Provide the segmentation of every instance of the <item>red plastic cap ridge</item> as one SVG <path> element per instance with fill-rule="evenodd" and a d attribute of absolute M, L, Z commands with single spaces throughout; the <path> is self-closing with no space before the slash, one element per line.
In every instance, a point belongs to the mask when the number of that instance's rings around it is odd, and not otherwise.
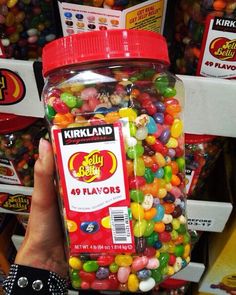
<path fill-rule="evenodd" d="M 156 60 L 168 66 L 170 63 L 168 53 L 167 43 L 164 37 L 160 34 L 155 32 L 144 30 L 132 30 L 119 29 L 115 30 L 110 30 L 87 32 L 75 34 L 57 39 L 47 44 L 43 49 L 42 59 L 43 67 L 43 75 L 47 76 L 49 72 L 65 66 L 95 61 L 119 59 L 145 59 Z"/>

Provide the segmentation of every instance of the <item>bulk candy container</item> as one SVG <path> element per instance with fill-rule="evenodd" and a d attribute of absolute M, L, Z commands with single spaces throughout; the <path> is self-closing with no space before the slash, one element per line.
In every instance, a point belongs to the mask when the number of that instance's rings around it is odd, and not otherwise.
<path fill-rule="evenodd" d="M 42 120 L 31 117 L 26 117 L 10 114 L 0 113 L 0 183 L 16 185 L 33 186 L 33 168 L 38 155 L 38 146 L 40 137 L 45 135 L 47 132 L 46 128 Z"/>
<path fill-rule="evenodd" d="M 218 158 L 225 145 L 225 139 L 224 137 L 209 135 L 205 135 L 185 134 L 185 144 L 186 176 L 187 181 L 186 190 L 188 197 L 193 197 L 200 193 L 204 185 L 207 178 L 210 174 L 213 169 Z"/>
<path fill-rule="evenodd" d="M 61 202 L 65 221 L 69 254 L 69 261 L 72 286 L 77 289 L 114 290 L 137 292 L 149 291 L 166 277 L 171 276 L 187 265 L 190 259 L 190 236 L 187 230 L 187 224 L 185 203 L 184 146 L 182 113 L 183 109 L 183 84 L 179 79 L 167 71 L 169 61 L 166 42 L 162 36 L 154 32 L 131 30 L 110 30 L 76 34 L 53 41 L 43 49 L 43 71 L 46 80 L 43 95 L 46 117 L 49 124 L 55 157 Z"/>
<path fill-rule="evenodd" d="M 180 74 L 197 75 L 222 78 L 235 78 L 236 67 L 235 50 L 236 46 L 235 39 L 236 25 L 235 27 L 236 15 L 236 0 L 196 0 L 190 1 L 180 0 L 177 2 L 175 26 L 175 35 L 172 50 L 174 72 Z"/>

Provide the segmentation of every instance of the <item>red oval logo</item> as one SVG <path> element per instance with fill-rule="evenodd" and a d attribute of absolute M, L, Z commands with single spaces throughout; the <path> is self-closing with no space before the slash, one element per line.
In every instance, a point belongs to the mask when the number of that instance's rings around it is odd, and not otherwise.
<path fill-rule="evenodd" d="M 13 176 L 14 175 L 14 171 L 13 170 L 9 168 L 4 166 L 0 166 L 0 175 L 6 176 L 10 177 L 8 176 Z"/>
<path fill-rule="evenodd" d="M 209 49 L 211 54 L 216 58 L 223 61 L 236 61 L 236 39 L 232 40 L 222 37 L 221 37 L 214 39 L 211 43 Z"/>
<path fill-rule="evenodd" d="M 76 153 L 71 156 L 68 162 L 68 166 L 71 176 L 81 181 L 89 183 L 94 182 L 103 181 L 109 178 L 115 173 L 117 166 L 117 160 L 115 156 L 111 151 L 105 150 L 100 151 L 98 150 L 94 150 L 89 153 L 81 152 Z"/>
<path fill-rule="evenodd" d="M 23 81 L 20 76 L 19 76 L 14 72 L 8 69 L 0 69 L 0 105 L 9 105 L 17 103 L 23 99 L 25 95 L 25 85 Z"/>

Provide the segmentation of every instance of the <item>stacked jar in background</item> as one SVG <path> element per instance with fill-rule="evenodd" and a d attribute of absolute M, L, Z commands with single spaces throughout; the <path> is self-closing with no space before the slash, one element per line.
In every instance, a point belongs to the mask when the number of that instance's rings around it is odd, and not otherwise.
<path fill-rule="evenodd" d="M 234 23 L 236 19 L 236 0 L 178 0 L 176 6 L 173 44 L 171 46 L 172 66 L 174 72 L 179 74 L 194 75 L 209 76 L 223 78 L 235 78 L 236 62 L 234 54 L 235 48 L 235 33 L 236 31 Z"/>

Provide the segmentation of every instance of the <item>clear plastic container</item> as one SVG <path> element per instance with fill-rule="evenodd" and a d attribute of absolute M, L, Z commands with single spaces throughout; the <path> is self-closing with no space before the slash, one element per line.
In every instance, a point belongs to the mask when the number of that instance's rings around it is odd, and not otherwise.
<path fill-rule="evenodd" d="M 236 78 L 235 40 L 236 0 L 195 0 L 191 1 L 187 0 L 179 0 L 177 3 L 175 17 L 175 24 L 174 28 L 175 32 L 173 45 L 171 47 L 171 52 L 173 71 L 178 74 L 195 75 L 223 78 Z"/>
<path fill-rule="evenodd" d="M 0 113 L 0 183 L 27 186 L 33 186 L 33 170 L 35 162 L 38 156 L 38 146 L 40 138 L 46 134 L 47 130 L 43 120 L 31 117 L 18 116 L 13 114 Z"/>
<path fill-rule="evenodd" d="M 221 151 L 223 150 L 225 139 L 224 137 L 209 135 L 203 135 L 185 134 L 185 143 L 186 173 L 187 184 L 186 187 L 187 196 L 190 197 L 197 196 L 201 191 L 204 185 L 205 181 L 212 171 Z"/>
<path fill-rule="evenodd" d="M 153 32 L 138 30 L 110 30 L 78 34 L 56 40 L 46 46 L 43 52 L 43 70 L 45 78 L 45 86 L 42 94 L 54 150 L 62 210 L 65 221 L 72 286 L 77 289 L 112 290 L 135 292 L 145 292 L 150 290 L 165 278 L 173 275 L 188 264 L 190 257 L 190 236 L 187 229 L 187 223 L 185 201 L 185 177 L 183 123 L 182 117 L 183 103 L 183 83 L 168 71 L 169 61 L 166 42 L 162 36 Z"/>

